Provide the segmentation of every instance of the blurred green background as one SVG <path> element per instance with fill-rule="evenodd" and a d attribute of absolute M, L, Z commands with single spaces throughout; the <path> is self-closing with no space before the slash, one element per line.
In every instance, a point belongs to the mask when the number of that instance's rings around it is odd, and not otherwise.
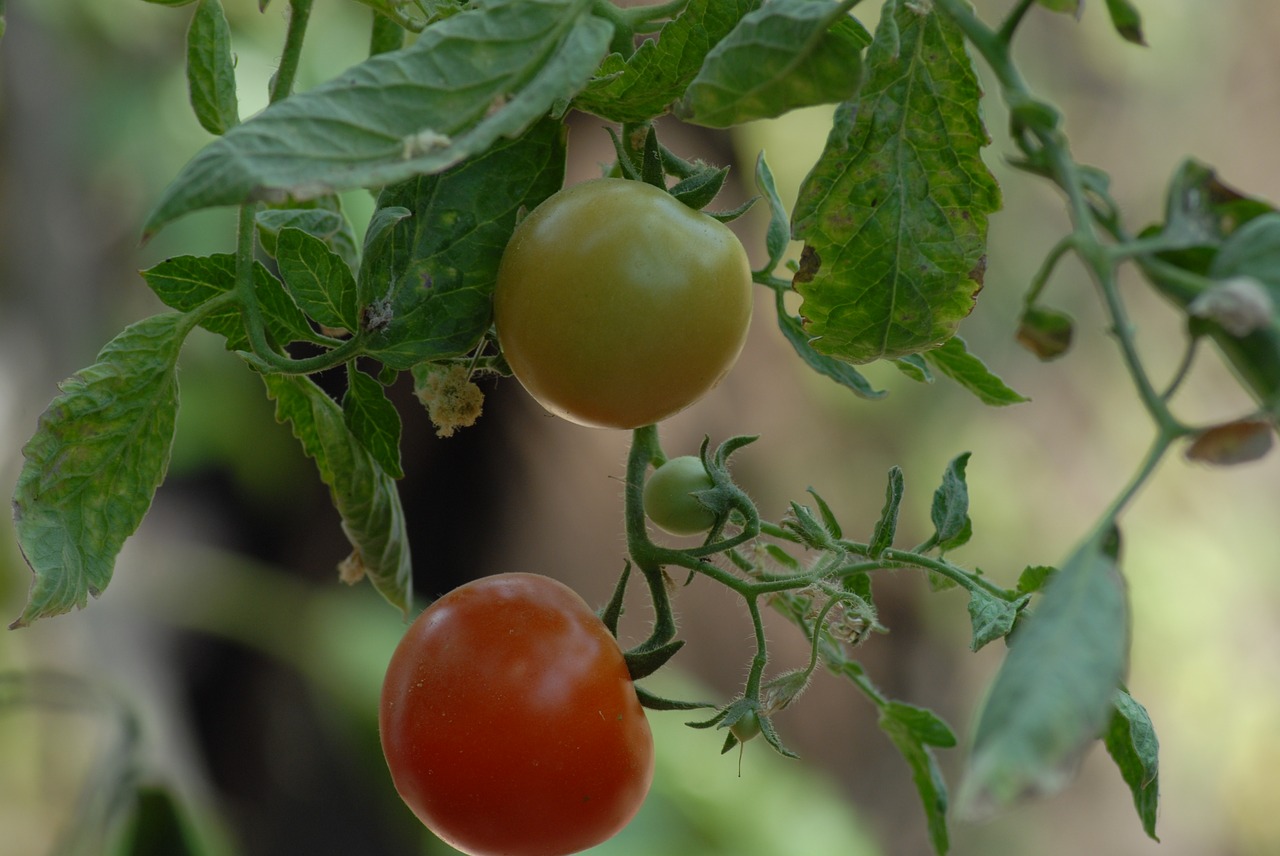
<path fill-rule="evenodd" d="M 193 335 L 181 358 L 182 407 L 172 469 L 151 513 L 120 559 L 111 588 L 87 610 L 0 635 L 0 825 L 6 854 L 106 853 L 121 795 L 140 783 L 180 797 L 172 835 L 186 828 L 207 854 L 443 853 L 394 796 L 378 749 L 374 709 L 383 666 L 404 625 L 368 589 L 340 587 L 333 569 L 346 549 L 326 493 L 251 375 L 210 336 Z M 868 373 L 892 394 L 881 402 L 862 402 L 799 365 L 762 306 L 740 365 L 713 394 L 662 427 L 668 454 L 692 453 L 703 436 L 762 435 L 736 458 L 736 476 L 773 520 L 811 485 L 829 501 L 851 533 L 869 531 L 882 505 L 884 472 L 899 463 L 907 476 L 901 540 L 923 540 L 931 492 L 948 459 L 968 449 L 975 540 L 954 557 L 1010 584 L 1024 565 L 1059 562 L 1135 468 L 1151 434 L 1081 269 L 1068 263 L 1055 275 L 1046 299 L 1078 318 L 1076 347 L 1063 361 L 1042 365 L 1012 343 L 1023 288 L 1067 224 L 1053 189 L 1005 167 L 1004 115 L 993 100 L 986 113 L 995 142 L 986 158 L 1004 187 L 1005 209 L 993 218 L 986 290 L 961 331 L 975 352 L 1032 402 L 991 411 L 943 380 L 927 388 L 875 366 Z M 137 229 L 154 198 L 207 137 L 187 108 L 182 41 L 189 13 L 129 0 L 10 0 L 0 68 L 0 468 L 11 491 L 24 443 L 60 380 L 85 365 L 120 327 L 160 308 L 135 272 L 173 254 L 230 251 L 233 221 L 225 210 L 186 217 L 140 248 Z M 1124 786 L 1100 747 L 1089 754 L 1071 788 L 980 826 L 952 823 L 955 855 L 1277 854 L 1280 844 L 1273 780 L 1280 750 L 1280 454 L 1253 465 L 1220 471 L 1169 459 L 1123 519 L 1134 628 L 1130 689 L 1147 706 L 1162 741 L 1162 845 L 1143 837 Z M 1107 170 L 1131 228 L 1161 217 L 1164 180 L 1187 154 L 1214 165 L 1229 184 L 1280 201 L 1280 5 L 1260 0 L 1138 0 L 1150 48 L 1129 47 L 1112 33 L 1102 3 L 1090 4 L 1081 20 L 1033 11 L 1016 52 L 1032 86 L 1063 108 L 1076 157 Z M 396 387 L 405 423 L 405 495 L 420 593 L 429 597 L 477 575 L 516 570 L 549 573 L 603 603 L 624 560 L 620 486 L 627 435 L 580 428 L 544 415 L 512 381 L 487 387 L 486 413 L 475 428 L 440 441 L 405 388 Z M 776 721 L 803 761 L 784 761 L 753 743 L 743 757 L 718 755 L 721 735 L 683 728 L 681 714 L 653 714 L 660 760 L 653 795 L 636 821 L 598 854 L 926 854 L 929 845 L 909 773 L 852 687 L 821 674 L 808 694 Z M 902 574 L 877 581 L 882 620 L 892 631 L 860 649 L 872 677 L 892 696 L 933 708 L 954 724 L 963 746 L 940 757 L 954 787 L 977 705 L 1003 646 L 970 655 L 964 600 L 955 592 L 930 595 L 920 579 Z M 677 598 L 687 645 L 668 678 L 674 693 L 732 698 L 751 652 L 750 625 L 739 603 L 700 580 Z M 788 198 L 825 139 L 828 110 L 811 110 L 723 137 L 668 124 L 666 143 L 686 155 L 737 163 L 740 180 L 763 147 Z M 286 3 L 225 0 L 234 32 L 242 114 L 260 109 L 282 39 Z M 318 2 L 299 84 L 310 87 L 363 58 L 370 12 L 354 2 Z M 1182 349 L 1178 319 L 1131 277 L 1124 288 L 1157 380 L 1171 373 Z M 1234 416 L 1250 406 L 1207 351 L 1187 387 L 1180 412 L 1196 422 Z M 0 527 L 0 614 L 17 616 L 30 578 L 7 527 Z M 583 116 L 571 134 L 574 178 L 590 175 L 611 155 L 600 121 Z M 804 662 L 805 642 L 782 620 L 769 622 L 777 669 Z M 755 213 L 737 224 L 750 253 L 760 259 L 764 221 Z M 372 205 L 363 191 L 344 197 L 357 229 Z M 979 0 L 978 12 L 993 19 L 1012 4 Z M 623 631 L 638 637 L 644 612 L 637 602 Z M 157 840 L 138 852 L 175 853 L 174 843 Z M 165 816 L 166 800 L 152 796 L 147 817 Z"/>

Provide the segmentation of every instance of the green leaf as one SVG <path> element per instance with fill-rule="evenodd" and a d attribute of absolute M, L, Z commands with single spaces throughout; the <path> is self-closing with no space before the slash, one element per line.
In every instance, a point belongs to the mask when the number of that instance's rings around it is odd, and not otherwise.
<path fill-rule="evenodd" d="M 754 120 L 776 117 L 798 108 L 847 100 L 855 94 L 861 81 L 861 51 L 872 40 L 868 33 L 840 4 L 823 0 L 772 0 L 742 18 L 734 29 L 709 51 L 699 73 L 689 85 L 675 112 L 685 121 L 709 127 L 724 128 Z"/>
<path fill-rule="evenodd" d="M 968 513 L 968 493 L 965 472 L 971 453 L 965 452 L 953 459 L 944 472 L 942 481 L 934 494 L 931 509 L 931 519 L 936 531 L 931 541 L 944 551 L 958 548 L 968 541 L 972 534 L 972 525 Z"/>
<path fill-rule="evenodd" d="M 887 549 L 892 546 L 895 537 L 899 511 L 904 489 L 904 480 L 901 468 L 895 465 L 889 471 L 885 502 L 879 519 L 875 526 L 870 542 L 868 554 L 870 558 L 877 559 Z"/>
<path fill-rule="evenodd" d="M 770 275 L 781 263 L 790 240 L 789 218 L 786 209 L 779 196 L 773 175 L 762 149 L 757 158 L 755 172 L 755 180 L 757 189 L 768 205 L 770 219 L 766 229 L 765 246 L 769 259 L 761 270 Z"/>
<path fill-rule="evenodd" d="M 903 374 L 917 382 L 930 384 L 934 382 L 934 377 L 923 357 L 919 354 L 911 354 L 889 361 Z"/>
<path fill-rule="evenodd" d="M 1028 399 L 1011 389 L 978 358 L 968 351 L 964 341 L 958 336 L 954 336 L 941 346 L 924 352 L 922 357 L 941 373 L 949 377 L 971 392 L 984 403 L 991 406 L 1004 406 L 1024 402 Z"/>
<path fill-rule="evenodd" d="M 286 287 L 301 309 L 317 322 L 326 327 L 354 332 L 359 330 L 359 315 L 356 303 L 356 283 L 350 269 L 340 257 L 330 251 L 323 241 L 295 227 L 282 229 L 278 236 L 276 256 L 281 277 Z"/>
<path fill-rule="evenodd" d="M 342 210 L 339 197 L 329 196 L 310 201 L 309 207 L 269 208 L 259 211 L 256 216 L 259 241 L 265 251 L 274 258 L 276 254 L 276 241 L 281 230 L 290 227 L 299 229 L 321 240 L 354 271 L 359 267 L 359 250 L 353 228 Z"/>
<path fill-rule="evenodd" d="M 277 402 L 276 419 L 289 422 L 308 456 L 314 460 L 322 480 L 330 489 L 332 500 L 341 517 L 343 530 L 353 547 L 353 552 L 340 566 L 341 579 L 353 583 L 365 575 L 384 598 L 407 616 L 412 597 L 412 566 L 404 516 L 394 478 L 386 472 L 347 427 L 341 408 L 319 387 L 307 377 L 272 374 L 263 376 L 269 395 Z"/>
<path fill-rule="evenodd" d="M 235 256 L 228 254 L 217 254 L 209 256 L 181 256 L 168 259 L 141 273 L 144 280 L 165 304 L 182 312 L 194 310 L 213 298 L 235 290 Z M 281 283 L 262 264 L 254 263 L 255 288 L 268 332 L 278 344 L 300 341 L 317 341 L 318 337 Z M 226 338 L 228 350 L 245 350 L 250 347 L 238 303 L 231 303 L 201 318 L 201 326 Z"/>
<path fill-rule="evenodd" d="M 1156 831 L 1159 790 L 1158 740 L 1146 709 L 1123 690 L 1116 690 L 1113 701 L 1114 707 L 1104 738 L 1105 745 L 1132 794 L 1135 807 L 1145 832 L 1153 840 L 1159 841 Z"/>
<path fill-rule="evenodd" d="M 810 368 L 840 384 L 861 398 L 873 400 L 884 397 L 886 392 L 875 389 L 867 379 L 851 365 L 818 352 L 810 343 L 810 337 L 799 319 L 793 316 L 785 309 L 783 291 L 779 290 L 775 292 L 778 323 L 783 334 L 799 356 Z"/>
<path fill-rule="evenodd" d="M 427 29 L 411 47 L 374 56 L 328 83 L 277 102 L 207 146 L 190 161 L 164 193 L 143 228 L 148 235 L 179 216 L 202 208 L 261 200 L 307 199 L 354 187 L 384 185 L 443 170 L 487 149 L 503 137 L 515 137 L 583 86 L 604 55 L 613 26 L 589 14 L 590 0 L 488 0 L 481 7 L 452 16 Z"/>
<path fill-rule="evenodd" d="M 347 363 L 348 388 L 342 402 L 343 417 L 348 428 L 383 470 L 397 480 L 404 477 L 400 457 L 401 420 L 398 412 L 386 395 L 381 383 L 355 367 L 354 363 Z"/>
<path fill-rule="evenodd" d="M 1030 594 L 1041 591 L 1058 569 L 1051 566 L 1027 566 L 1021 573 L 1017 582 L 1015 590 L 1019 595 Z"/>
<path fill-rule="evenodd" d="M 953 335 L 959 322 L 971 311 L 984 277 L 987 216 L 1000 205 L 999 189 L 979 156 L 988 139 L 979 114 L 980 89 L 960 30 L 948 16 L 925 4 L 888 0 L 866 59 L 868 75 L 857 101 L 839 106 L 823 155 L 803 183 L 793 214 L 793 237 L 807 243 L 793 284 L 804 300 L 800 310 L 815 349 L 858 364 L 933 349 Z"/>
<path fill-rule="evenodd" d="M 407 369 L 419 362 L 462 354 L 472 349 L 491 325 L 492 295 L 500 259 L 522 209 L 530 209 L 559 189 L 563 182 L 565 157 L 563 130 L 558 122 L 547 120 L 534 126 L 518 140 L 504 141 L 487 152 L 440 175 L 419 177 L 389 188 L 379 197 L 379 211 L 408 210 L 412 215 L 395 221 L 382 239 L 366 248 L 360 280 L 391 291 L 378 296 L 386 322 L 376 327 L 367 324 L 366 353 L 397 369 Z"/>
<path fill-rule="evenodd" d="M 1105 0 L 1114 27 L 1121 37 L 1132 43 L 1143 46 L 1147 44 L 1143 34 L 1141 18 L 1135 6 L 1128 0 Z"/>
<path fill-rule="evenodd" d="M 11 627 L 26 626 L 35 620 L 86 606 L 89 595 L 99 596 L 111 579 L 115 560 L 126 538 L 138 528 L 168 467 L 178 403 L 176 361 L 191 321 L 173 313 L 154 316 L 127 327 L 101 350 L 95 363 L 61 383 L 61 393 L 41 416 L 36 433 L 23 448 L 24 463 L 15 490 L 13 509 L 19 547 L 35 575 L 24 611 Z"/>
<path fill-rule="evenodd" d="M 1011 632 L 1020 613 L 1030 599 L 1030 595 L 1025 595 L 1012 602 L 1000 599 L 980 589 L 971 589 L 968 607 L 972 628 L 971 651 L 976 652 L 990 642 L 1005 637 Z"/>
<path fill-rule="evenodd" d="M 190 100 L 196 116 L 202 127 L 214 135 L 222 135 L 239 123 L 238 101 L 235 74 L 235 61 L 231 52 L 231 36 L 229 26 L 220 0 L 200 0 L 187 33 L 187 72 Z"/>
<path fill-rule="evenodd" d="M 988 816 L 1027 797 L 1056 791 L 1070 778 L 1086 747 L 1101 734 L 1110 714 L 1113 695 L 1124 675 L 1128 651 L 1128 612 L 1124 585 L 1116 562 L 1119 537 L 1114 528 L 1085 542 L 1052 578 L 1034 615 L 1024 616 L 978 720 L 971 756 L 960 790 L 962 812 L 973 818 Z"/>
<path fill-rule="evenodd" d="M 689 0 L 680 14 L 663 26 L 657 39 L 648 38 L 625 61 L 619 54 L 610 56 L 591 83 L 574 101 L 573 107 L 615 122 L 640 123 L 668 112 L 671 104 L 679 99 L 698 73 L 710 49 L 731 32 L 742 17 L 760 5 L 760 0 Z"/>
<path fill-rule="evenodd" d="M 898 702 L 890 702 L 881 709 L 879 725 L 898 749 L 908 764 L 925 812 L 931 842 L 936 854 L 946 854 L 949 848 L 949 836 L 947 828 L 948 796 L 946 784 L 930 746 L 955 746 L 955 738 L 944 722 L 928 711 Z"/>
<path fill-rule="evenodd" d="M 1255 220 L 1275 215 L 1274 207 L 1261 200 L 1248 197 L 1221 181 L 1212 169 L 1191 159 L 1180 165 L 1172 178 L 1167 196 L 1165 224 L 1145 230 L 1142 236 L 1174 248 L 1153 256 L 1139 256 L 1137 261 L 1154 288 L 1185 312 L 1206 292 L 1216 286 L 1211 276 L 1254 275 L 1243 261 L 1258 254 L 1249 244 L 1266 244 L 1272 227 L 1265 225 L 1246 230 Z M 1273 326 L 1238 337 L 1211 320 L 1192 318 L 1199 328 L 1207 332 L 1239 377 L 1264 407 L 1280 414 L 1280 330 Z M 1223 262 L 1217 262 L 1218 250 L 1228 241 L 1239 241 Z M 1274 281 L 1274 274 L 1268 276 L 1264 266 L 1260 282 Z"/>

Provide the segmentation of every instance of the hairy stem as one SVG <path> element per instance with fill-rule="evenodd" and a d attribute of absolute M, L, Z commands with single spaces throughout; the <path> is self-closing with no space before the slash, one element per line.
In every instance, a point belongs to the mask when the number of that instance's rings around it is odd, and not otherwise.
<path fill-rule="evenodd" d="M 303 43 L 312 7 L 312 0 L 291 0 L 290 5 L 291 11 L 279 67 L 273 77 L 269 93 L 269 102 L 274 103 L 288 96 L 292 91 L 298 67 Z"/>

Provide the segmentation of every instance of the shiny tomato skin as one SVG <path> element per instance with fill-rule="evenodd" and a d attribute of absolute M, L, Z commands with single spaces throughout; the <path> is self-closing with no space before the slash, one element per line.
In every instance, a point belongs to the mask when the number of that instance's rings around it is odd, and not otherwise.
<path fill-rule="evenodd" d="M 617 643 L 582 598 L 563 584 L 541 575 L 513 573 L 486 577 L 459 587 L 434 602 L 411 625 L 392 656 L 382 690 L 379 725 L 384 753 L 397 791 L 422 822 L 444 841 L 472 856 L 560 856 L 588 848 L 611 838 L 634 816 L 647 794 L 653 774 L 653 739 Z"/>
<path fill-rule="evenodd" d="M 658 188 L 639 181 L 606 178 L 582 182 L 559 191 L 533 210 L 517 227 L 502 257 L 495 292 L 495 324 L 502 351 L 518 380 L 544 408 L 571 421 L 590 426 L 630 429 L 659 422 L 697 401 L 726 375 L 743 347 L 752 309 L 751 272 L 744 248 L 730 229 Z"/>

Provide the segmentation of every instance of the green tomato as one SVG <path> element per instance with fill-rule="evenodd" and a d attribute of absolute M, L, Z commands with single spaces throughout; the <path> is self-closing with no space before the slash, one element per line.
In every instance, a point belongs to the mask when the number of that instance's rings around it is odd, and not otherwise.
<path fill-rule="evenodd" d="M 659 527 L 673 535 L 694 535 L 707 531 L 715 522 L 715 514 L 698 500 L 692 493 L 713 487 L 713 482 L 699 458 L 694 456 L 682 456 L 671 459 L 656 469 L 645 484 L 643 491 L 643 504 L 646 515 Z"/>
<path fill-rule="evenodd" d="M 757 714 L 753 711 L 749 711 L 729 727 L 730 731 L 739 742 L 744 744 L 758 735 L 761 729 L 760 722 Z"/>
<path fill-rule="evenodd" d="M 565 188 L 544 201 L 517 226 L 501 260 L 494 298 L 495 326 L 503 354 L 520 383 L 546 410 L 583 425 L 629 429 L 656 423 L 686 408 L 715 386 L 732 367 L 744 343 L 752 307 L 750 264 L 741 244 L 729 228 L 651 185 L 632 180 L 596 179 Z"/>

